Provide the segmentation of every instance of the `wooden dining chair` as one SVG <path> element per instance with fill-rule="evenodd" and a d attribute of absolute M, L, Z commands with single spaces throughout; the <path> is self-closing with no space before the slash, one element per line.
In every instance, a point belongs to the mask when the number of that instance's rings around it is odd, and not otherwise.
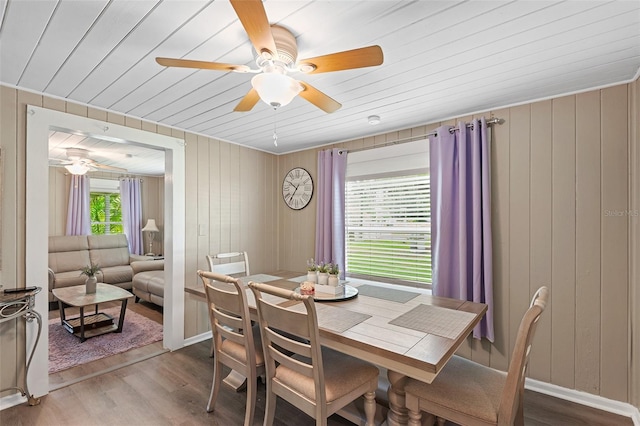
<path fill-rule="evenodd" d="M 534 295 L 529 308 L 520 323 L 507 374 L 454 355 L 438 375 L 431 385 L 414 379 L 408 379 L 405 385 L 406 405 L 409 411 L 409 426 L 421 426 L 421 412 L 423 411 L 437 418 L 441 426 L 447 420 L 463 425 L 524 425 L 523 404 L 525 373 L 528 363 L 531 346 L 537 323 L 548 301 L 549 291 L 543 285 Z"/>
<path fill-rule="evenodd" d="M 327 418 L 348 404 L 364 395 L 364 407 L 367 426 L 373 425 L 376 409 L 375 394 L 378 384 L 378 368 L 368 363 L 341 353 L 320 346 L 317 316 L 313 298 L 290 290 L 250 281 L 249 285 L 255 296 L 265 355 L 267 387 L 264 426 L 272 426 L 274 419 L 277 396 L 281 397 L 316 420 L 316 425 L 327 425 Z M 292 304 L 288 300 L 299 302 L 293 304 L 304 309 L 297 310 L 287 308 Z M 282 307 L 278 304 L 282 302 L 286 302 Z"/>
<path fill-rule="evenodd" d="M 209 267 L 209 271 L 238 278 L 250 275 L 248 252 L 229 252 L 225 253 L 219 253 L 205 256 Z M 210 352 L 210 357 L 214 357 L 214 351 L 213 340 Z"/>
<path fill-rule="evenodd" d="M 236 278 L 221 274 L 198 270 L 198 274 L 202 280 L 204 286 L 213 336 L 214 358 L 214 371 L 210 396 L 207 406 L 207 412 L 213 411 L 222 380 L 222 364 L 246 377 L 247 400 L 245 414 L 245 426 L 252 425 L 255 411 L 258 376 L 265 374 L 264 356 L 260 342 L 258 327 L 252 327 L 247 302 L 245 288 L 241 282 Z"/>
<path fill-rule="evenodd" d="M 247 252 L 236 252 L 220 253 L 206 256 L 210 271 L 220 273 L 226 275 L 237 277 L 247 276 L 250 275 L 249 260 Z"/>

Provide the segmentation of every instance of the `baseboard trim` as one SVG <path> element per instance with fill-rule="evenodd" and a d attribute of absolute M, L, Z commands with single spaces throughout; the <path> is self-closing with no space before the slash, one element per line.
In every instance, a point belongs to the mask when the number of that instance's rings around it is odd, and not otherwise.
<path fill-rule="evenodd" d="M 183 345 L 184 347 L 199 343 L 203 341 L 208 340 L 212 338 L 212 333 L 211 331 L 207 331 L 207 332 L 185 339 Z"/>
<path fill-rule="evenodd" d="M 581 391 L 570 389 L 533 379 L 527 378 L 525 382 L 525 388 L 529 390 L 537 392 L 597 409 L 624 416 L 632 419 L 634 426 L 640 426 L 640 410 L 636 407 L 630 404 L 606 398 Z"/>
<path fill-rule="evenodd" d="M 22 395 L 19 391 L 14 394 L 8 395 L 4 397 L 0 398 L 0 411 L 18 405 L 22 404 L 27 402 L 27 397 Z"/>

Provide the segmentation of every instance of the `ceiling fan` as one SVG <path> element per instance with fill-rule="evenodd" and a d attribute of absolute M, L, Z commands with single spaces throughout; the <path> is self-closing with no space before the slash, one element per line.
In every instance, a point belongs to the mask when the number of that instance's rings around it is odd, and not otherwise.
<path fill-rule="evenodd" d="M 157 57 L 156 61 L 161 65 L 169 67 L 181 67 L 256 74 L 252 79 L 252 88 L 235 107 L 234 111 L 245 112 L 251 110 L 260 99 L 275 109 L 288 104 L 298 94 L 309 102 L 328 113 L 338 110 L 341 104 L 309 84 L 289 77 L 288 73 L 297 71 L 309 74 L 314 74 L 380 65 L 383 61 L 382 49 L 377 45 L 325 55 L 297 61 L 297 48 L 296 39 L 290 31 L 283 27 L 269 24 L 262 0 L 229 0 L 258 54 L 256 62 L 259 69 L 252 69 L 247 66 L 203 61 Z"/>
<path fill-rule="evenodd" d="M 66 155 L 69 160 L 60 160 L 54 159 L 49 161 L 54 165 L 63 165 L 70 173 L 75 174 L 82 175 L 90 171 L 101 170 L 105 170 L 121 172 L 127 172 L 127 169 L 101 164 L 90 158 L 90 151 L 80 148 L 66 148 Z"/>

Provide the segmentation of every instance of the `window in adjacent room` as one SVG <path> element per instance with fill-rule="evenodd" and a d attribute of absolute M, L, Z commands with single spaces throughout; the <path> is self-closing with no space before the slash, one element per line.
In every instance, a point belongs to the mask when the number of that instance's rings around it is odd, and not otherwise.
<path fill-rule="evenodd" d="M 430 192 L 430 182 L 428 168 L 428 141 L 422 140 L 404 144 L 350 153 L 348 159 L 345 205 L 346 245 L 346 271 L 348 275 L 427 287 L 431 285 Z"/>
<path fill-rule="evenodd" d="M 123 233 L 122 212 L 118 180 L 98 179 L 91 179 L 90 202 L 90 211 L 92 234 L 118 234 Z"/>

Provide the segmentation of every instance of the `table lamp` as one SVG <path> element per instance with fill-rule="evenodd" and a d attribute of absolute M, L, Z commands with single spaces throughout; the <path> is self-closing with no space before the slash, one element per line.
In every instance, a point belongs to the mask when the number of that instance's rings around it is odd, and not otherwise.
<path fill-rule="evenodd" d="M 160 232 L 155 222 L 155 219 L 148 219 L 146 224 L 142 230 L 144 232 L 148 232 L 149 234 L 149 252 L 144 255 L 151 256 L 155 256 L 155 255 L 152 250 L 152 246 L 155 235 L 156 232 Z"/>

